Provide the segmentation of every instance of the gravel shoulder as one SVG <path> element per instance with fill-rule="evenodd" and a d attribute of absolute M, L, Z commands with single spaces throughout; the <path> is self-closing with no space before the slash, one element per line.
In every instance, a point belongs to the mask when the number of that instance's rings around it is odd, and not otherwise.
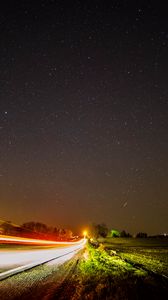
<path fill-rule="evenodd" d="M 53 297 L 60 288 L 65 281 L 70 279 L 76 267 L 81 256 L 82 250 L 65 263 L 66 258 L 62 258 L 62 263 L 58 264 L 56 260 L 51 262 L 21 273 L 10 277 L 0 282 L 0 300 L 18 300 L 20 299 L 25 300 L 29 300 L 53 299 Z"/>

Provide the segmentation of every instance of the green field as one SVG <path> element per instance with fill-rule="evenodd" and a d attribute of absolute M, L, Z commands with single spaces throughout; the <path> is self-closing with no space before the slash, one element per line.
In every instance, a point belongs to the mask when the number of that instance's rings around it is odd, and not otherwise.
<path fill-rule="evenodd" d="M 120 238 L 111 238 L 102 240 L 101 241 L 105 248 L 110 255 L 110 250 L 115 250 L 117 255 L 118 255 L 127 261 L 131 262 L 135 265 L 143 268 L 149 271 L 162 275 L 168 276 L 168 239 L 158 239 L 150 238 L 144 239 L 126 238 L 128 239 Z"/>

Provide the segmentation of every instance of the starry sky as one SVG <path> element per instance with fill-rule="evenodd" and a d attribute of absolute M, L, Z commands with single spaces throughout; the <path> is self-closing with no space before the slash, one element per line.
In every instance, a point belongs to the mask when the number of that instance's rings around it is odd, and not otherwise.
<path fill-rule="evenodd" d="M 162 1 L 119 1 L 115 0 L 107 1 L 65 1 L 61 0 L 39 1 L 6 1 L 1 4 L 0 16 L 0 217 L 20 224 L 31 220 L 44 222 L 49 225 L 68 227 L 77 230 L 94 223 L 104 222 L 111 228 L 124 229 L 132 233 L 144 231 L 150 234 L 168 232 L 168 83 L 168 27 L 167 12 Z"/>

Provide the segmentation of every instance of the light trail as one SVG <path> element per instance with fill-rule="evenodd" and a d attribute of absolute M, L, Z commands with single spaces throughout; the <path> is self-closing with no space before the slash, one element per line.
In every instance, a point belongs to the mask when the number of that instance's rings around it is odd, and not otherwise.
<path fill-rule="evenodd" d="M 77 242 L 70 243 L 63 246 L 63 242 L 61 242 L 62 246 L 61 248 L 44 249 L 26 250 L 15 250 L 11 252 L 12 251 L 0 251 L 0 269 L 5 271 L 0 273 L 0 280 L 4 279 L 8 277 L 21 272 L 27 270 L 44 263 L 57 259 L 57 264 L 59 261 L 61 262 L 63 256 L 66 256 L 66 260 L 70 259 L 75 253 L 83 248 L 86 242 L 86 239 L 83 239 Z"/>
<path fill-rule="evenodd" d="M 56 245 L 75 244 L 80 243 L 81 240 L 73 242 L 73 241 L 70 242 L 66 241 L 60 242 L 62 241 L 53 241 L 37 239 L 24 238 L 20 237 L 16 237 L 10 236 L 0 235 L 0 243 L 5 243 L 3 242 L 12 243 L 17 243 L 32 244 L 36 244 L 40 245 L 38 244 L 45 245 Z"/>

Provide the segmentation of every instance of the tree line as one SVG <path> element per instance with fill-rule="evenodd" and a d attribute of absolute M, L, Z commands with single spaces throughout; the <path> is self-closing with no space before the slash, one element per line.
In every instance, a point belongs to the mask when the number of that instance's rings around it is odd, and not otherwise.
<path fill-rule="evenodd" d="M 91 231 L 91 236 L 97 239 L 97 238 L 102 237 L 104 238 L 108 236 L 111 237 L 115 237 L 115 238 L 119 237 L 128 238 L 132 237 L 132 235 L 124 230 L 120 231 L 116 230 L 109 230 L 106 224 L 104 223 L 100 223 L 102 224 L 92 224 Z M 147 233 L 143 232 L 138 232 L 135 237 L 138 238 L 146 238 L 148 237 Z"/>
<path fill-rule="evenodd" d="M 67 240 L 72 238 L 73 234 L 71 230 L 62 228 L 48 226 L 45 224 L 40 222 L 30 221 L 32 222 L 28 222 L 24 223 L 20 226 L 15 225 L 10 222 L 3 222 L 0 226 L 0 234 L 17 236 L 30 238 L 34 238 L 50 240 Z"/>

